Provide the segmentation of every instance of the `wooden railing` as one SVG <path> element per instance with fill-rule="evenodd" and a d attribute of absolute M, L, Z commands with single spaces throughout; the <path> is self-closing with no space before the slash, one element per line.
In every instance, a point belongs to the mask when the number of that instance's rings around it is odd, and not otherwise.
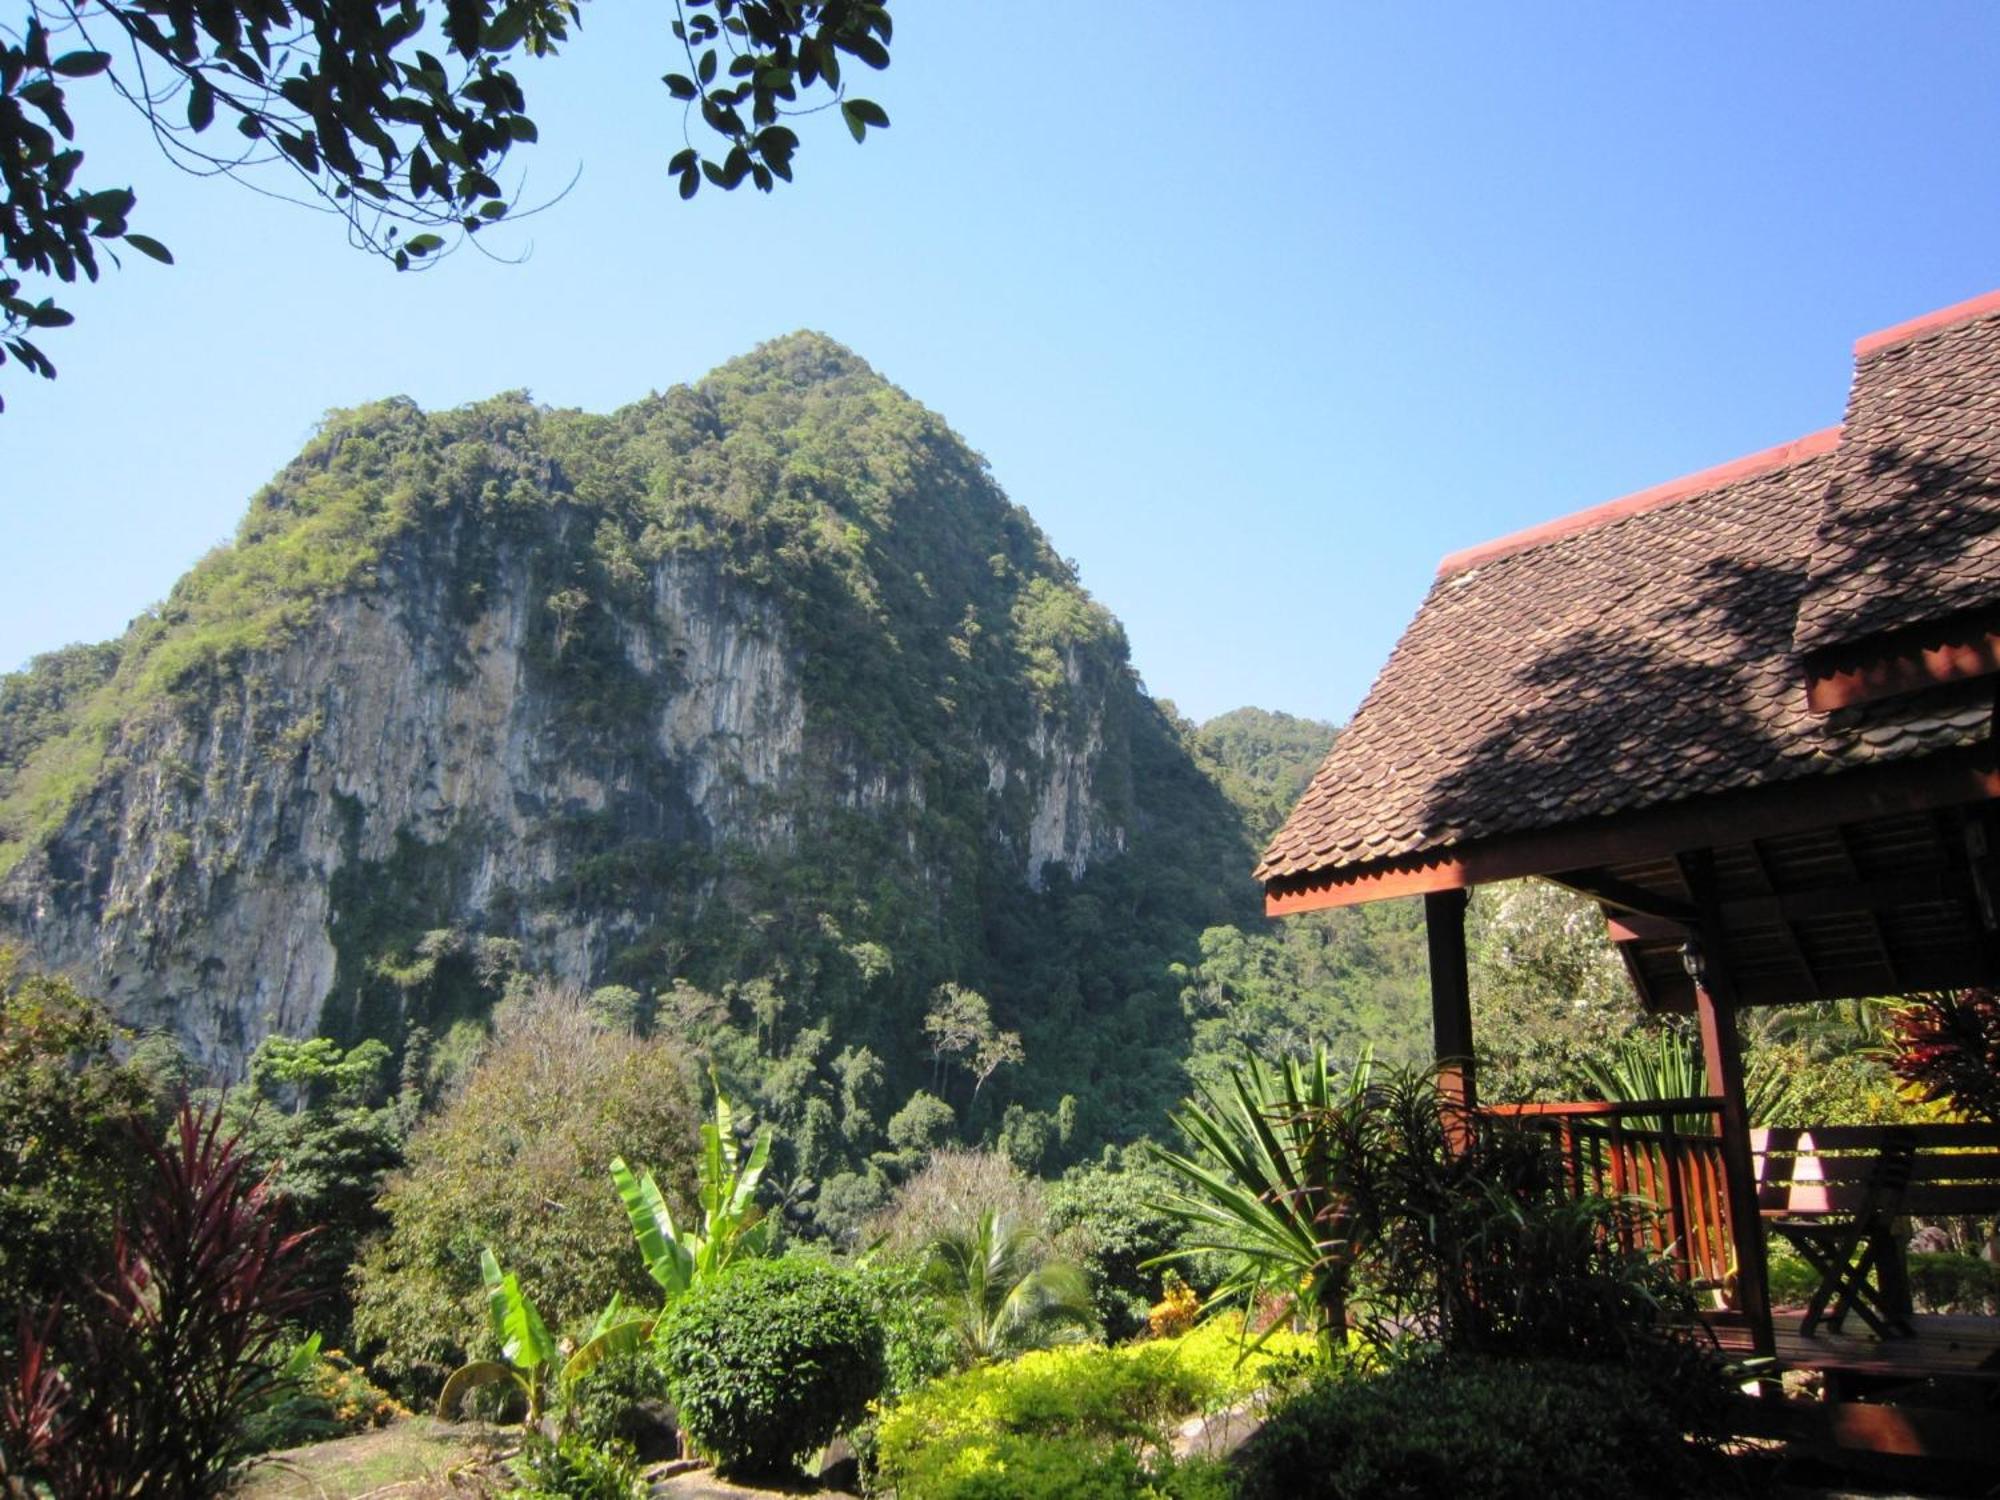
<path fill-rule="evenodd" d="M 1651 1209 L 1632 1218 L 1628 1249 L 1647 1249 L 1671 1258 L 1683 1278 L 1696 1285 L 1723 1286 L 1735 1262 L 1726 1201 L 1717 1097 L 1692 1098 L 1634 1103 L 1595 1102 L 1490 1106 L 1480 1114 L 1549 1134 L 1561 1154 L 1571 1191 L 1635 1200 Z"/>

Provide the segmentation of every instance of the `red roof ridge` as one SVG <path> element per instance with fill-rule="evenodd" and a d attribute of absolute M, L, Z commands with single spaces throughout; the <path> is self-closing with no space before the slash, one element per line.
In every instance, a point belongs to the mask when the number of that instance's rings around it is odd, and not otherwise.
<path fill-rule="evenodd" d="M 1995 290 L 1863 336 L 1854 344 L 1854 356 L 1857 360 L 1885 349 L 1911 341 L 1921 336 L 2000 311 L 2000 290 Z"/>
<path fill-rule="evenodd" d="M 1843 428 L 1837 424 L 1793 440 L 1640 491 L 1449 554 L 1440 562 L 1436 576 L 1440 579 L 1600 526 L 1653 510 L 1831 452 L 1837 446 Z"/>

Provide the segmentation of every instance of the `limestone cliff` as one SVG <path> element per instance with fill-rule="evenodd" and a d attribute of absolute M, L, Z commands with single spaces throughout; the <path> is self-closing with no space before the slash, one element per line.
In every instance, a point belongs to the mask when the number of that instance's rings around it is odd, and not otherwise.
<path fill-rule="evenodd" d="M 1052 871 L 1069 887 L 1196 802 L 1228 848 L 1227 811 L 1192 785 L 1169 725 L 1135 684 L 1117 628 L 945 425 L 827 340 L 803 334 L 609 418 L 549 411 L 516 396 L 433 416 L 397 401 L 338 417 L 253 505 L 237 543 L 204 562 L 119 645 L 102 679 L 0 737 L 0 932 L 83 979 L 134 1025 L 171 1028 L 211 1068 L 233 1072 L 266 1033 L 396 1034 L 430 1005 L 399 969 L 439 933 L 517 944 L 523 965 L 587 984 L 731 983 L 763 974 L 788 992 L 796 1025 L 829 1018 L 904 1053 L 927 986 L 951 976 L 1008 990 L 991 914 L 1016 908 L 1030 925 Z M 888 949 L 900 975 L 887 981 L 861 944 Z"/>

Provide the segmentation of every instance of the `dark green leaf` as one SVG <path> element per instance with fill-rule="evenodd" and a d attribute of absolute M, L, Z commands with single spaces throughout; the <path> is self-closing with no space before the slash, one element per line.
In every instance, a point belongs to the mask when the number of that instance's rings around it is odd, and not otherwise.
<path fill-rule="evenodd" d="M 52 71 L 64 77 L 77 78 L 93 76 L 107 70 L 112 58 L 109 53 L 98 51 L 75 51 L 56 58 L 51 65 Z"/>
<path fill-rule="evenodd" d="M 174 263 L 173 257 L 167 248 L 157 240 L 145 235 L 134 233 L 129 233 L 124 236 L 124 242 L 141 253 L 161 263 L 170 265 Z"/>

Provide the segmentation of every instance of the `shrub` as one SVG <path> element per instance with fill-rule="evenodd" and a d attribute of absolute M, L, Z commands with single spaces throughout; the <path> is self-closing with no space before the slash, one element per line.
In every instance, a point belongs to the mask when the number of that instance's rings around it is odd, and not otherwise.
<path fill-rule="evenodd" d="M 1004 1435 L 980 1443 L 956 1446 L 917 1466 L 907 1475 L 898 1491 L 899 1500 L 1130 1500 L 1226 1500 L 1234 1494 L 1225 1468 L 1217 1460 L 1157 1458 L 1149 1467 L 1124 1447 L 1107 1449 L 1092 1440 Z"/>
<path fill-rule="evenodd" d="M 307 1351 L 305 1368 L 269 1406 L 255 1414 L 246 1425 L 246 1441 L 255 1451 L 266 1452 L 382 1427 L 409 1415 L 408 1410 L 375 1383 L 340 1350 L 320 1352 L 315 1334 Z"/>
<path fill-rule="evenodd" d="M 718 1279 L 690 1291 L 666 1312 L 659 1334 L 670 1391 L 688 1435 L 728 1473 L 786 1474 L 840 1431 L 860 1422 L 886 1377 L 883 1328 L 869 1297 L 851 1274 L 802 1259 L 743 1262 Z"/>
<path fill-rule="evenodd" d="M 1969 1117 L 2000 1124 L 2000 990 L 1970 989 L 1961 991 L 1917 995 L 1893 1014 L 1891 1068 L 1899 1078 L 1919 1089 L 1927 1100 L 1942 1102 Z"/>
<path fill-rule="evenodd" d="M 1080 1262 L 1090 1280 L 1097 1313 L 1108 1341 L 1116 1342 L 1147 1328 L 1149 1308 L 1163 1292 L 1163 1277 L 1151 1263 L 1178 1248 L 1179 1224 L 1160 1204 L 1172 1192 L 1173 1178 L 1134 1147 L 1118 1155 L 1108 1151 L 1103 1161 L 1073 1168 L 1048 1189 L 1048 1226 L 1060 1251 Z M 1225 1272 L 1211 1257 L 1182 1262 L 1182 1273 L 1198 1292 L 1211 1287 Z"/>
<path fill-rule="evenodd" d="M 658 1348 L 649 1344 L 604 1358 L 588 1376 L 572 1384 L 561 1418 L 564 1426 L 590 1444 L 625 1444 L 643 1461 L 672 1458 L 678 1450 L 677 1424 L 670 1402 L 667 1379 Z"/>
<path fill-rule="evenodd" d="M 15 1335 L 14 1310 L 51 1301 L 74 1290 L 76 1275 L 98 1267 L 110 1251 L 111 1227 L 116 1209 L 145 1190 L 147 1162 L 135 1121 L 151 1112 L 147 1081 L 140 1069 L 116 1059 L 120 1033 L 105 1010 L 62 977 L 29 971 L 16 950 L 0 944 L 0 1164 L 0 1309 L 0 1350 L 9 1347 Z"/>
<path fill-rule="evenodd" d="M 2000 1308 L 2000 1266 L 1972 1255 L 1949 1253 L 1911 1253 L 1908 1257 L 1908 1271 L 1913 1298 L 1919 1308 L 1942 1313 L 1963 1313 L 1991 1316 Z"/>
<path fill-rule="evenodd" d="M 1406 1365 L 1369 1379 L 1325 1379 L 1278 1409 L 1240 1453 L 1240 1493 L 1244 1500 L 1384 1500 L 1451 1495 L 1456 1500 L 1643 1500 L 1707 1493 L 1715 1487 L 1700 1448 L 1686 1441 L 1678 1419 L 1639 1372 L 1619 1367 L 1548 1361 L 1469 1361 Z"/>
<path fill-rule="evenodd" d="M 1182 1337 L 1114 1348 L 1086 1345 L 1029 1354 L 1011 1363 L 985 1366 L 932 1382 L 886 1411 L 877 1425 L 872 1454 L 881 1486 L 910 1497 L 1016 1494 L 1144 1495 L 1176 1473 L 1171 1454 L 1172 1425 L 1190 1415 L 1223 1410 L 1281 1374 L 1310 1347 L 1305 1339 L 1281 1333 L 1250 1353 L 1235 1330 L 1219 1320 Z M 1101 1471 L 1109 1488 L 1042 1488 L 1023 1477 L 1064 1475 Z"/>
<path fill-rule="evenodd" d="M 611 1031 L 593 1019 L 581 995 L 545 991 L 497 1010 L 494 1037 L 456 1095 L 407 1142 L 408 1170 L 392 1178 L 381 1199 L 390 1230 L 367 1249 L 355 1274 L 355 1346 L 377 1373 L 406 1398 L 429 1397 L 484 1339 L 489 1321 L 478 1250 L 489 1245 L 557 1332 L 586 1323 L 618 1291 L 638 1307 L 657 1298 L 606 1167 L 618 1153 L 667 1165 L 660 1186 L 678 1213 L 692 1203 L 692 1154 L 699 1114 L 692 1080 L 672 1044 Z"/>
<path fill-rule="evenodd" d="M 629 1449 L 615 1443 L 596 1444 L 577 1434 L 567 1434 L 554 1442 L 530 1429 L 525 1438 L 522 1452 L 510 1465 L 520 1486 L 510 1492 L 514 1500 L 633 1500 L 640 1492 L 638 1468 Z"/>
<path fill-rule="evenodd" d="M 874 1261 L 856 1272 L 871 1298 L 883 1326 L 886 1367 L 884 1398 L 897 1399 L 956 1367 L 957 1341 L 951 1326 L 923 1278 L 920 1264 L 909 1261 Z"/>
<path fill-rule="evenodd" d="M 1194 1325 L 1200 1310 L 1200 1296 L 1174 1272 L 1169 1271 L 1164 1278 L 1164 1288 L 1161 1300 L 1148 1311 L 1147 1330 L 1152 1338 L 1174 1337 L 1188 1332 Z"/>

